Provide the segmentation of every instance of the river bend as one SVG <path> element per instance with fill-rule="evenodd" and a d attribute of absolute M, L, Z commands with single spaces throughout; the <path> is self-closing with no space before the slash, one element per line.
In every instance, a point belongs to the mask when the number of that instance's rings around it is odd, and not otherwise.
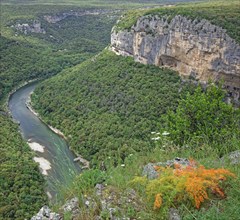
<path fill-rule="evenodd" d="M 36 116 L 26 107 L 26 103 L 29 98 L 31 94 L 34 90 L 38 83 L 35 82 L 27 85 L 19 89 L 10 97 L 9 102 L 9 109 L 11 113 L 14 120 L 20 123 L 20 129 L 24 138 L 35 153 L 34 159 L 39 165 L 41 171 L 45 177 L 47 182 L 46 191 L 50 198 L 56 198 L 61 196 L 62 186 L 68 186 L 72 182 L 74 178 L 80 171 L 80 166 L 75 162 L 73 160 L 75 156 L 70 150 L 65 140 L 51 130 Z"/>

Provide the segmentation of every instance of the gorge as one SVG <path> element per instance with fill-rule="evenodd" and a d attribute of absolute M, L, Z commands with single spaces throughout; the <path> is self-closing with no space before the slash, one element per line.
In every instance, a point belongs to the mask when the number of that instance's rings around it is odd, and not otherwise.
<path fill-rule="evenodd" d="M 42 173 L 46 178 L 47 185 L 46 190 L 50 200 L 54 200 L 61 197 L 61 186 L 64 185 L 66 186 L 70 184 L 75 176 L 80 172 L 80 167 L 78 163 L 74 162 L 74 154 L 70 151 L 68 146 L 65 140 L 51 130 L 35 115 L 27 108 L 26 103 L 30 97 L 31 94 L 37 85 L 39 83 L 35 82 L 26 85 L 17 90 L 10 98 L 9 103 L 9 109 L 12 115 L 13 119 L 19 123 L 21 132 L 24 138 L 28 143 L 31 149 L 35 152 L 34 161 L 38 163 Z"/>
<path fill-rule="evenodd" d="M 229 90 L 236 101 L 239 101 L 240 83 L 240 47 L 238 43 L 228 35 L 224 29 L 210 23 L 209 21 L 196 19 L 192 20 L 186 17 L 179 15 L 173 17 L 165 15 L 161 16 L 149 14 L 138 18 L 137 23 L 128 29 L 118 29 L 118 24 L 113 28 L 111 38 L 111 50 L 117 54 L 134 57 L 135 61 L 145 64 L 152 64 L 161 67 L 167 67 L 176 70 L 182 77 L 190 77 L 201 82 L 206 83 L 210 80 L 214 82 L 224 80 L 225 87 Z"/>
<path fill-rule="evenodd" d="M 162 0 L 151 1 L 145 0 L 115 1 L 62 1 L 50 0 L 25 1 L 11 0 L 3 6 L 3 22 L 0 38 L 1 59 L 0 70 L 0 219 L 65 220 L 88 220 L 172 219 L 175 214 L 181 219 L 239 219 L 240 194 L 239 190 L 240 120 L 239 98 L 240 86 L 240 9 L 239 0 L 224 1 L 220 0 L 179 4 L 179 0 L 175 0 L 170 5 L 162 6 Z M 177 161 L 190 161 L 180 168 Z M 217 84 L 224 79 L 224 88 Z M 171 166 L 161 166 L 175 160 Z M 86 170 L 78 165 L 79 161 L 85 166 Z M 116 24 L 115 22 L 120 14 L 124 13 Z M 190 168 L 192 180 L 187 173 Z M 236 162 L 231 163 L 231 154 Z M 154 180 L 148 177 L 155 174 Z M 206 189 L 205 182 L 210 184 Z M 222 175 L 214 176 L 217 172 Z"/>

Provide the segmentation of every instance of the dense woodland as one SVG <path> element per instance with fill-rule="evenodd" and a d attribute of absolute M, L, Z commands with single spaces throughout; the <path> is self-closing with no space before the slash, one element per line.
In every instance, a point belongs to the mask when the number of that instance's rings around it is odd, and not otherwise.
<path fill-rule="evenodd" d="M 136 63 L 132 59 L 114 55 L 112 52 L 105 50 L 97 56 L 58 75 L 40 84 L 31 98 L 34 106 L 46 122 L 60 129 L 66 134 L 71 148 L 76 152 L 91 160 L 93 169 L 77 178 L 73 188 L 68 189 L 66 195 L 78 195 L 94 193 L 93 187 L 96 183 L 103 182 L 109 185 L 110 189 L 116 192 L 124 193 L 128 188 L 135 175 L 141 175 L 142 167 L 150 161 L 162 161 L 178 156 L 196 159 L 206 166 L 217 168 L 222 166 L 217 161 L 224 155 L 239 148 L 240 142 L 240 111 L 224 102 L 225 92 L 216 86 L 210 86 L 204 91 L 199 87 L 195 88 L 190 84 L 182 84 L 176 73 L 167 69 L 160 69 L 153 66 Z M 159 13 L 171 15 L 182 14 L 192 17 L 207 18 L 207 13 L 210 9 L 211 21 L 227 28 L 228 33 L 238 41 L 238 30 L 237 26 L 239 11 L 236 7 L 236 1 L 232 1 L 234 6 L 221 3 L 200 4 L 195 7 L 191 6 L 182 6 L 171 9 L 155 9 L 146 13 Z M 203 206 L 209 208 L 198 212 L 191 202 L 165 204 L 167 208 L 178 206 L 183 219 L 218 219 L 237 218 L 239 212 L 237 207 L 239 195 L 237 188 L 240 177 L 230 182 L 231 188 L 225 187 L 230 200 L 222 201 L 212 195 L 210 208 L 207 201 Z M 135 189 L 146 201 L 145 205 L 139 204 L 141 212 L 135 212 L 131 206 L 125 212 L 128 217 L 139 217 L 143 219 L 166 219 L 167 213 L 164 208 L 158 212 L 152 212 L 153 199 L 148 199 L 147 193 L 155 194 L 158 186 L 157 180 L 144 189 L 144 185 L 140 177 L 140 182 Z M 131 26 L 128 19 L 129 14 L 118 24 L 120 28 L 127 28 Z M 175 193 L 174 186 L 171 194 L 169 190 L 164 193 L 163 200 L 168 200 Z M 98 171 L 100 161 L 104 161 L 107 171 Z M 238 167 L 226 165 L 230 170 L 239 175 Z M 225 15 L 225 23 L 221 19 L 223 11 L 229 11 Z M 165 187 L 172 188 L 170 178 Z M 142 11 L 129 15 L 139 16 L 144 12 Z M 87 214 L 90 218 L 94 218 L 94 212 Z M 221 212 L 217 211 L 219 206 L 223 208 Z M 165 132 L 169 136 L 162 136 Z"/>
<path fill-rule="evenodd" d="M 104 160 L 107 156 L 122 155 L 122 159 L 132 151 L 142 151 L 151 148 L 150 135 L 152 131 L 156 131 L 161 121 L 160 116 L 165 113 L 169 109 L 174 109 L 180 96 L 179 90 L 184 91 L 185 86 L 181 84 L 179 76 L 174 72 L 170 70 L 141 64 L 134 62 L 132 58 L 124 58 L 106 50 L 99 55 L 86 62 L 64 72 L 40 85 L 36 90 L 32 98 L 34 108 L 41 114 L 46 122 L 63 131 L 67 136 L 70 135 L 69 142 L 71 147 L 75 152 L 80 153 L 88 159 Z"/>
<path fill-rule="evenodd" d="M 39 210 L 41 206 L 48 202 L 44 190 L 45 182 L 32 158 L 34 154 L 23 140 L 17 126 L 8 116 L 4 104 L 10 91 L 24 82 L 36 78 L 52 78 L 40 83 L 32 97 L 34 107 L 46 122 L 61 130 L 67 137 L 70 147 L 76 152 L 91 160 L 92 169 L 77 177 L 72 188 L 66 189 L 66 199 L 76 195 L 81 199 L 83 194 L 91 194 L 96 183 L 105 183 L 120 194 L 125 192 L 136 175 L 140 176 L 144 165 L 149 162 L 163 161 L 177 157 L 194 158 L 208 168 L 218 168 L 224 166 L 218 158 L 240 147 L 240 110 L 223 102 L 226 93 L 214 86 L 204 91 L 187 83 L 182 83 L 176 72 L 134 62 L 132 58 L 117 56 L 106 50 L 95 56 L 109 44 L 111 27 L 119 16 L 119 11 L 112 13 L 116 7 L 123 8 L 143 7 L 146 1 L 124 1 L 122 5 L 113 4 L 114 0 L 104 1 L 88 1 L 88 3 L 73 0 L 66 3 L 59 1 L 57 6 L 53 5 L 57 1 L 26 1 L 4 0 L 2 6 L 0 45 L 1 54 L 0 73 L 0 219 L 28 219 Z M 179 14 L 194 18 L 205 18 L 226 29 L 229 35 L 239 42 L 239 1 L 232 0 L 227 2 L 219 1 L 197 4 L 184 5 L 170 8 L 135 11 L 128 13 L 119 24 L 119 28 L 129 28 L 135 23 L 138 16 L 148 13 L 173 16 Z M 196 210 L 189 201 L 178 206 L 181 216 L 185 219 L 239 219 L 239 167 L 226 163 L 226 167 L 238 177 L 223 185 L 228 199 L 221 199 L 213 195 L 204 205 L 204 209 Z M 152 200 L 147 200 L 145 188 L 140 186 L 135 188 L 139 198 L 139 211 L 137 212 L 130 206 L 125 209 L 126 216 L 130 218 L 153 219 L 165 218 L 166 214 L 152 208 Z M 43 19 L 43 15 L 58 14 L 71 10 L 95 9 L 98 3 L 100 8 L 108 7 L 111 12 L 111 16 L 104 15 L 79 17 L 70 16 L 55 24 L 50 24 Z M 24 34 L 11 27 L 17 23 L 31 23 L 35 20 L 40 21 L 47 34 Z M 101 171 L 97 168 L 101 161 L 105 161 L 106 171 Z M 84 215 L 92 220 L 97 211 Z M 166 1 L 147 1 L 152 6 Z M 167 208 L 177 205 L 172 202 Z M 162 136 L 166 130 L 170 135 Z M 110 216 L 104 213 L 105 220 Z"/>
<path fill-rule="evenodd" d="M 113 25 L 119 15 L 111 12 L 111 16 L 106 15 L 74 17 L 73 15 L 55 24 L 51 24 L 44 20 L 42 14 L 38 14 L 36 19 L 42 22 L 42 27 L 46 30 L 46 34 L 42 34 L 30 33 L 26 35 L 18 31 L 11 27 L 13 24 L 22 23 L 33 23 L 32 16 L 36 16 L 37 12 L 39 13 L 47 7 L 34 6 L 29 6 L 32 11 L 32 15 L 28 14 L 28 18 L 24 18 L 27 10 L 29 10 L 27 6 L 18 8 L 15 6 L 3 6 L 10 21 L 5 18 L 3 22 L 3 36 L 0 36 L 0 47 L 1 51 L 0 76 L 1 81 L 0 94 L 0 102 L 15 87 L 23 82 L 38 78 L 47 78 L 59 72 L 64 69 L 80 63 L 89 58 L 106 47 L 110 40 L 110 32 Z M 61 13 L 62 7 L 59 8 L 49 7 L 53 9 L 53 14 Z M 8 37 L 9 32 L 16 35 Z M 12 15 L 18 13 L 17 18 Z M 46 13 L 50 11 L 48 6 Z"/>
<path fill-rule="evenodd" d="M 0 144 L 0 156 L 1 160 L 0 167 L 0 193 L 1 197 L 0 202 L 0 219 L 23 219 L 25 218 L 30 219 L 31 217 L 40 206 L 47 203 L 47 196 L 43 194 L 45 183 L 42 175 L 40 174 L 38 166 L 32 159 L 33 155 L 34 155 L 27 144 L 22 140 L 21 134 L 17 132 L 18 126 L 5 116 L 0 114 L 0 135 L 1 139 Z"/>
<path fill-rule="evenodd" d="M 109 17 L 107 15 L 95 16 L 88 16 L 79 18 L 75 17 L 69 17 L 56 24 L 47 23 L 43 18 L 43 12 L 53 15 L 72 8 L 67 6 L 52 7 L 39 5 L 35 6 L 25 6 L 3 5 L 1 24 L 0 47 L 1 54 L 0 71 L 0 147 L 1 151 L 0 160 L 0 186 L 1 190 L 0 203 L 0 219 L 29 219 L 38 211 L 40 207 L 47 203 L 47 199 L 44 190 L 45 186 L 45 182 L 39 171 L 38 166 L 32 159 L 34 155 L 28 146 L 22 139 L 21 135 L 18 130 L 18 126 L 9 118 L 6 112 L 6 99 L 8 94 L 15 88 L 27 81 L 37 79 L 50 77 L 66 68 L 73 66 L 84 61 L 103 49 L 109 42 L 111 29 L 117 17 L 116 13 Z M 30 33 L 26 35 L 10 26 L 20 23 L 27 23 L 31 24 L 35 19 L 41 21 L 43 26 L 46 30 L 46 35 L 42 34 Z"/>

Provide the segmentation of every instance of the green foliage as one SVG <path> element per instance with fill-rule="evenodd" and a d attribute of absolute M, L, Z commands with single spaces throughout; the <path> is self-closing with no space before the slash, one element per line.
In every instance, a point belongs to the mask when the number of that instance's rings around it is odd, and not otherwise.
<path fill-rule="evenodd" d="M 119 14 L 120 13 L 110 9 L 105 11 L 105 14 L 93 15 L 69 16 L 55 23 L 50 23 L 44 19 L 46 13 L 38 14 L 36 18 L 41 23 L 41 27 L 46 31 L 46 34 L 28 33 L 27 39 L 29 37 L 34 38 L 37 42 L 46 46 L 47 45 L 55 52 L 59 52 L 63 58 L 66 54 L 70 55 L 86 53 L 87 54 L 94 54 L 104 49 L 110 41 L 110 35 L 111 29 L 115 22 Z M 59 11 L 47 13 L 53 16 L 60 16 L 65 13 L 68 13 L 72 11 L 76 13 L 83 14 L 86 10 L 92 12 L 96 12 L 93 10 L 97 10 L 101 11 L 101 9 L 75 8 L 72 7 L 68 9 L 64 8 L 60 8 Z M 32 24 L 34 19 L 13 19 L 10 24 L 23 23 L 27 23 Z M 15 38 L 17 39 L 24 35 L 19 31 L 15 31 L 19 36 Z M 54 11 L 57 8 L 52 7 Z M 13 6 L 12 10 L 15 10 Z"/>
<path fill-rule="evenodd" d="M 74 197 L 78 196 L 81 202 L 84 196 L 86 196 L 94 191 L 94 188 L 96 184 L 98 184 L 102 183 L 107 179 L 107 175 L 105 172 L 98 169 L 91 169 L 89 170 L 84 170 L 80 175 L 76 176 L 75 180 L 73 181 L 72 185 L 67 188 L 64 189 L 64 194 L 68 199 Z"/>
<path fill-rule="evenodd" d="M 162 184 L 158 184 L 158 178 L 149 188 L 149 198 L 146 193 L 146 186 L 151 182 L 145 177 L 141 177 L 143 166 L 150 162 L 155 162 L 164 161 L 178 157 L 186 158 L 194 155 L 194 157 L 199 158 L 199 163 L 203 164 L 206 168 L 206 170 L 217 170 L 222 167 L 223 163 L 222 162 L 215 153 L 211 146 L 208 147 L 208 151 L 204 151 L 204 153 L 199 152 L 189 149 L 183 149 L 177 150 L 177 148 L 171 151 L 162 151 L 162 145 L 160 144 L 150 151 L 137 153 L 128 156 L 125 160 L 124 167 L 119 165 L 118 167 L 108 166 L 103 184 L 105 184 L 107 188 L 107 192 L 112 192 L 112 190 L 119 195 L 128 196 L 124 193 L 129 190 L 129 187 L 134 187 L 137 195 L 137 199 L 134 202 L 133 210 L 128 210 L 129 206 L 124 208 L 124 214 L 129 217 L 138 219 L 153 220 L 167 219 L 165 217 L 168 213 L 168 207 L 176 207 L 177 204 L 182 219 L 219 219 L 224 220 L 229 218 L 234 219 L 238 219 L 239 213 L 239 201 L 240 196 L 239 191 L 240 171 L 239 166 L 234 166 L 228 163 L 224 164 L 225 168 L 236 174 L 236 178 L 230 179 L 224 184 L 220 183 L 221 187 L 223 187 L 227 198 L 223 199 L 209 192 L 211 196 L 207 202 L 202 204 L 202 208 L 197 211 L 194 205 L 194 200 L 186 197 L 186 193 L 184 193 L 184 203 L 173 199 L 183 188 L 175 189 L 174 184 L 178 185 L 178 181 L 174 181 L 173 173 L 171 169 L 164 173 L 162 180 Z M 162 208 L 153 210 L 155 195 L 159 193 L 159 189 L 163 190 Z M 81 192 L 78 194 L 80 202 L 84 194 L 89 198 L 94 198 L 98 201 L 96 197 L 94 187 L 86 190 L 86 194 Z M 65 194 L 68 198 L 77 195 L 76 191 L 69 193 L 72 189 L 71 189 Z M 74 188 L 80 190 L 80 184 L 76 184 Z M 108 216 L 109 212 L 102 212 L 103 216 Z M 152 194 L 152 187 L 156 189 L 155 194 Z M 209 171 L 210 180 L 214 176 Z M 94 212 L 90 212 L 92 215 L 92 220 L 94 217 Z M 192 183 L 196 184 L 194 178 Z M 194 173 L 198 175 L 198 171 Z M 186 180 L 182 179 L 183 183 Z M 173 178 L 168 178 L 170 176 Z"/>
<path fill-rule="evenodd" d="M 19 6 L 13 5 L 3 5 L 3 19 L 1 23 L 0 49 L 1 51 L 0 74 L 0 105 L 3 103 L 8 93 L 23 82 L 38 78 L 47 78 L 59 72 L 65 68 L 71 67 L 84 61 L 104 49 L 110 41 L 110 31 L 117 18 L 117 14 L 113 10 L 109 10 L 109 14 L 91 15 L 82 16 L 78 17 L 70 16 L 56 23 L 49 23 L 44 19 L 44 15 L 49 14 L 53 15 L 60 14 L 73 9 L 72 6 L 62 6 L 26 5 Z M 15 30 L 10 26 L 20 23 L 27 23 L 32 24 L 35 18 L 41 22 L 42 27 L 46 30 L 46 34 L 27 33 L 27 35 Z M 86 8 L 74 8 L 75 11 L 84 12 L 84 10 L 94 10 Z"/>
<path fill-rule="evenodd" d="M 114 8 L 115 7 L 127 8 L 132 7 L 140 7 L 146 5 L 150 6 L 152 5 L 169 3 L 169 0 L 120 0 L 122 1 L 116 0 L 87 0 L 89 1 L 81 0 L 67 0 L 69 1 L 63 0 L 38 0 L 37 2 L 34 0 L 24 0 L 18 1 L 20 0 L 2 0 L 3 5 L 4 4 L 15 4 L 19 5 L 21 4 L 32 5 L 36 4 L 49 5 L 57 5 L 55 6 L 64 5 L 68 5 L 85 7 L 88 6 L 93 6 L 110 7 Z M 188 2 L 199 1 L 197 0 L 171 0 L 171 3 Z"/>
<path fill-rule="evenodd" d="M 145 188 L 145 194 L 147 199 L 151 202 L 154 209 L 160 211 L 163 216 L 167 216 L 169 208 L 174 206 L 177 207 L 181 204 L 188 204 L 189 200 L 195 208 L 199 209 L 202 204 L 206 201 L 209 201 L 210 195 L 212 199 L 221 198 L 225 198 L 224 190 L 222 182 L 227 180 L 227 178 L 236 176 L 227 169 L 206 169 L 205 167 L 197 165 L 197 167 L 195 163 L 186 167 L 177 164 L 175 168 L 166 167 L 156 167 L 155 169 L 158 171 L 159 177 L 155 179 L 149 180 L 145 177 L 136 177 L 130 182 L 132 186 L 140 185 Z"/>
<path fill-rule="evenodd" d="M 117 30 L 128 29 L 137 22 L 138 17 L 151 14 L 152 15 L 157 15 L 161 16 L 165 15 L 169 16 L 169 19 L 173 18 L 176 15 L 182 15 L 194 20 L 195 19 L 206 19 L 210 21 L 210 22 L 227 30 L 227 33 L 234 39 L 238 42 L 240 42 L 240 8 L 240 4 L 238 0 L 230 0 L 226 1 L 210 1 L 198 3 L 186 4 L 180 4 L 176 6 L 170 7 L 165 7 L 150 9 L 139 11 L 140 10 L 135 11 L 131 11 L 125 15 L 123 19 L 117 24 Z"/>
<path fill-rule="evenodd" d="M 42 205 L 47 203 L 47 199 L 44 190 L 45 183 L 42 175 L 40 174 L 37 163 L 32 160 L 33 154 L 27 144 L 22 140 L 21 136 L 18 132 L 17 126 L 8 118 L 0 114 L 0 135 L 1 139 L 0 144 L 0 159 L 1 157 L 0 169 L 0 219 L 18 219 L 20 220 L 25 218 L 30 219 L 39 209 Z"/>
<path fill-rule="evenodd" d="M 102 183 L 106 179 L 106 175 L 103 171 L 96 169 L 92 169 L 94 170 L 88 170 L 79 175 L 76 179 L 75 183 L 74 183 L 77 187 L 78 189 L 76 190 L 82 192 L 80 193 L 85 193 L 91 189 L 98 183 Z"/>
<path fill-rule="evenodd" d="M 1 72 L 0 75 L 1 86 L 0 89 L 0 101 L 15 87 L 21 83 L 26 81 L 40 77 L 45 77 L 50 76 L 56 73 L 62 69 L 62 65 L 57 63 L 55 59 L 46 57 L 39 47 L 32 46 L 26 43 L 21 43 L 7 39 L 1 36 L 0 37 L 1 60 L 0 67 Z"/>
<path fill-rule="evenodd" d="M 134 186 L 140 197 L 139 206 L 140 212 L 134 212 L 133 217 L 145 219 L 166 219 L 169 207 L 179 207 L 180 214 L 183 219 L 226 219 L 228 218 L 237 219 L 239 214 L 238 210 L 239 202 L 239 166 L 234 166 L 229 164 L 225 164 L 227 169 L 218 169 L 223 165 L 214 148 L 216 145 L 203 138 L 201 150 L 197 147 L 192 149 L 186 148 L 179 148 L 171 141 L 167 140 L 164 142 L 156 142 L 156 147 L 140 152 L 133 152 L 126 157 L 124 161 L 124 166 L 114 167 L 113 158 L 108 158 L 107 169 L 105 176 L 105 182 L 110 187 L 114 187 L 123 194 L 130 186 Z M 203 120 L 213 120 L 214 125 L 219 126 L 215 122 L 215 114 L 219 119 L 226 119 L 224 123 L 225 131 L 231 133 L 233 124 L 232 124 L 235 114 L 238 110 L 223 102 L 224 96 L 224 92 L 216 86 L 210 85 L 204 94 L 200 87 L 191 95 L 189 93 L 179 104 L 183 112 L 187 111 L 192 104 L 195 115 L 201 114 L 198 119 L 199 123 Z M 145 177 L 140 177 L 142 174 L 142 168 L 146 163 L 164 161 L 171 159 L 177 156 L 184 158 L 192 157 L 194 155 L 206 168 L 201 166 L 183 169 L 173 172 L 173 169 L 156 167 L 161 174 L 156 180 L 149 180 Z M 233 175 L 228 170 L 236 174 L 236 179 L 228 181 L 228 184 L 224 184 L 219 179 L 220 177 Z M 233 148 L 227 150 L 239 149 L 239 141 L 235 142 L 230 138 Z M 224 148 L 228 142 L 219 142 L 217 146 L 220 148 Z M 196 207 L 200 207 L 200 203 L 203 208 L 196 212 Z M 203 189 L 205 193 L 203 199 L 201 193 Z M 186 146 L 192 143 L 186 140 Z M 204 115 L 207 108 L 208 117 Z M 169 112 L 164 120 L 168 120 Z M 225 193 L 228 199 L 223 199 Z M 153 211 L 153 204 L 155 205 L 155 211 Z M 209 202 L 202 202 L 205 200 L 211 201 Z M 190 104 L 186 108 L 186 103 Z M 143 205 L 140 201 L 145 201 Z M 132 180 L 133 176 L 138 176 L 136 177 Z M 199 107 L 203 108 L 198 111 Z M 184 102 L 184 106 L 180 103 Z M 156 210 L 160 208 L 160 212 Z M 189 115 L 189 112 L 185 114 Z"/>
<path fill-rule="evenodd" d="M 1 109 L 5 110 L 3 106 L 7 96 L 12 90 L 26 81 L 38 78 L 47 78 L 59 72 L 63 69 L 80 63 L 103 49 L 109 42 L 109 34 L 116 17 L 107 15 L 103 16 L 89 16 L 77 18 L 71 17 L 65 19 L 58 24 L 49 24 L 43 18 L 44 13 L 51 14 L 73 9 L 69 6 L 20 5 L 1 5 L 1 22 L 0 49 L 1 53 L 0 72 L 0 161 L 0 219 L 30 219 L 43 205 L 47 203 L 47 199 L 44 191 L 45 181 L 39 171 L 38 166 L 32 159 L 34 155 L 28 146 L 22 139 L 17 127 Z M 47 31 L 47 35 L 37 34 L 23 34 L 14 30 L 11 26 L 18 22 L 23 23 L 32 23 L 35 19 L 40 20 Z M 50 36 L 54 36 L 55 42 Z"/>
<path fill-rule="evenodd" d="M 210 85 L 204 93 L 199 86 L 193 94 L 188 94 L 185 99 L 181 100 L 175 112 L 171 111 L 165 116 L 166 128 L 170 133 L 170 137 L 173 142 L 178 145 L 182 145 L 188 143 L 192 140 L 197 140 L 201 143 L 206 143 L 213 144 L 219 147 L 218 151 L 223 154 L 223 149 L 220 147 L 222 143 L 225 143 L 228 152 L 236 149 L 229 147 L 227 143 L 232 141 L 237 138 L 238 140 L 240 136 L 240 110 L 233 107 L 233 106 L 224 102 L 225 93 L 220 88 L 214 85 Z"/>
<path fill-rule="evenodd" d="M 145 151 L 151 149 L 150 132 L 156 130 L 161 122 L 160 116 L 169 109 L 173 109 L 177 106 L 177 101 L 180 95 L 179 90 L 182 86 L 179 76 L 173 70 L 163 69 L 150 65 L 145 65 L 134 62 L 132 58 L 118 56 L 113 53 L 106 50 L 101 54 L 91 60 L 62 73 L 55 77 L 42 83 L 36 88 L 35 92 L 32 96 L 33 106 L 41 115 L 45 121 L 53 126 L 58 128 L 64 132 L 67 136 L 71 136 L 68 140 L 71 147 L 75 152 L 79 153 L 88 159 L 95 159 L 95 161 L 100 161 L 105 160 L 108 156 L 116 158 L 120 158 L 120 162 L 129 154 L 135 151 Z"/>
<path fill-rule="evenodd" d="M 239 149 L 239 130 L 235 123 L 239 123 L 239 113 L 231 107 L 227 106 L 220 100 L 223 94 L 217 90 L 213 90 L 212 94 L 204 95 L 198 90 L 194 93 L 199 95 L 200 106 L 189 95 L 181 108 L 188 106 L 196 120 L 200 121 L 200 125 L 187 123 L 193 119 L 185 117 L 183 123 L 195 132 L 194 138 L 179 124 L 175 125 L 181 132 L 176 135 L 178 141 L 187 144 L 201 140 L 202 148 L 188 150 L 184 148 L 180 150 L 173 144 L 168 152 L 161 143 L 155 148 L 156 144 L 150 141 L 150 132 L 159 130 L 163 121 L 161 115 L 165 114 L 169 108 L 175 110 L 181 86 L 179 77 L 172 71 L 151 66 L 146 66 L 136 63 L 130 58 L 119 57 L 109 52 L 105 52 L 99 56 L 71 69 L 65 70 L 62 74 L 39 85 L 33 97 L 35 107 L 41 114 L 46 122 L 60 129 L 68 136 L 70 145 L 74 151 L 79 152 L 90 159 L 97 161 L 105 160 L 107 171 L 93 170 L 84 172 L 73 184 L 73 194 L 68 194 L 68 198 L 76 192 L 80 198 L 83 193 L 92 191 L 95 185 L 104 181 L 116 187 L 124 192 L 128 186 L 128 182 L 133 176 L 142 174 L 142 166 L 149 162 L 163 161 L 178 156 L 186 157 L 193 154 L 202 160 L 203 164 L 217 166 L 217 156 L 213 149 L 216 145 L 218 149 Z M 56 1 L 20 1 L 11 0 L 12 5 L 2 5 L 0 48 L 1 52 L 0 75 L 0 103 L 14 87 L 27 80 L 50 77 L 63 69 L 80 63 L 104 48 L 109 41 L 109 33 L 116 16 L 112 19 L 107 16 L 73 18 L 69 17 L 58 24 L 48 24 L 43 19 L 44 14 L 57 14 L 64 11 L 75 9 L 76 5 L 86 5 L 86 1 L 57 1 L 58 6 L 54 5 Z M 45 183 L 36 163 L 32 161 L 33 154 L 27 145 L 22 140 L 16 125 L 0 111 L 0 161 L 0 219 L 19 219 L 30 218 L 46 201 L 43 188 Z M 231 0 L 226 3 L 220 2 L 212 2 L 161 9 L 152 9 L 142 14 L 147 13 L 173 16 L 179 13 L 190 18 L 205 18 L 227 30 L 228 34 L 239 42 L 239 2 Z M 205 211 L 196 212 L 187 206 L 181 206 L 180 212 L 185 219 L 237 219 L 239 215 L 239 177 L 227 190 L 228 197 L 227 201 L 213 201 L 213 205 Z M 41 21 L 48 34 L 44 35 L 33 34 L 25 35 L 13 31 L 10 26 L 16 22 L 31 22 L 36 18 Z M 125 210 L 142 219 L 158 219 L 162 218 L 156 213 L 151 211 L 152 206 L 147 207 L 140 205 L 138 210 Z M 142 13 L 131 14 L 131 20 L 122 20 L 118 25 L 122 28 L 129 28 Z M 176 113 L 169 113 L 168 117 L 180 120 L 176 117 Z M 103 3 L 113 8 L 112 0 Z M 89 6 L 103 1 L 88 1 Z M 240 176 L 238 166 L 234 171 Z M 181 114 L 188 113 L 183 108 Z M 124 162 L 124 166 L 114 166 Z M 142 192 L 140 185 L 137 192 Z M 218 130 L 212 126 L 217 126 Z M 232 166 L 228 167 L 233 170 Z"/>

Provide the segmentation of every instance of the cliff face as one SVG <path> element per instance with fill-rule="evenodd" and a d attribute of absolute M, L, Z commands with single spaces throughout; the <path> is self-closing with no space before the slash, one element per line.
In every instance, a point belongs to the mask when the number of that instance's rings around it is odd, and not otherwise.
<path fill-rule="evenodd" d="M 35 20 L 34 20 L 32 24 L 25 23 L 21 24 L 17 23 L 14 27 L 14 25 L 11 27 L 16 29 L 16 30 L 21 32 L 25 34 L 32 33 L 37 33 L 46 34 L 46 31 L 41 27 L 41 23 L 39 21 Z"/>
<path fill-rule="evenodd" d="M 78 17 L 90 15 L 100 15 L 117 16 L 115 15 L 121 12 L 121 10 L 117 10 L 101 9 L 91 9 L 93 10 L 89 10 L 73 11 L 73 10 L 66 12 L 59 13 L 55 15 L 44 15 L 43 18 L 49 23 L 56 23 L 61 21 L 71 16 Z"/>
<path fill-rule="evenodd" d="M 214 81 L 224 79 L 226 87 L 233 92 L 236 100 L 239 100 L 240 80 L 240 46 L 232 39 L 227 35 L 225 30 L 212 24 L 206 20 L 190 20 L 181 16 L 176 16 L 172 19 L 166 17 L 161 17 L 149 15 L 140 18 L 137 22 L 130 30 L 116 31 L 116 28 L 113 28 L 111 39 L 111 50 L 118 54 L 126 56 L 133 56 L 136 61 L 146 64 L 153 64 L 157 66 L 162 66 L 169 67 L 179 72 L 183 76 L 190 76 L 203 82 L 206 82 L 210 79 Z"/>

